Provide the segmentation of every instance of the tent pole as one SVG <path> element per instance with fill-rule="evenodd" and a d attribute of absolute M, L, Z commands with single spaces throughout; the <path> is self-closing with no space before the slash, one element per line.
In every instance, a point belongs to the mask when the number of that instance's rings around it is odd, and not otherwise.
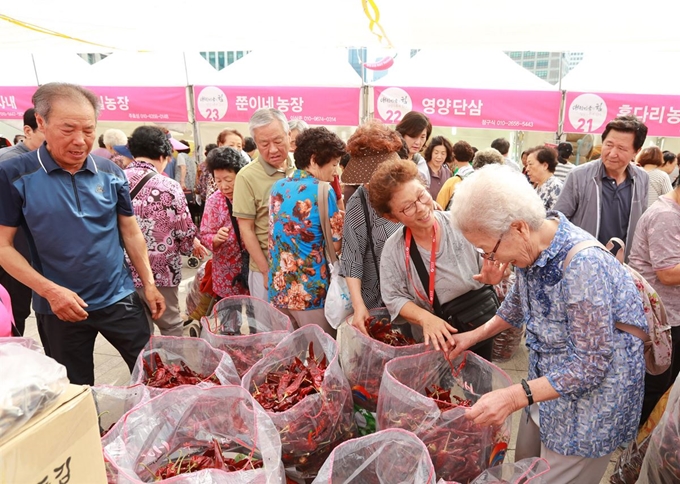
<path fill-rule="evenodd" d="M 561 102 L 559 114 L 558 125 L 558 131 L 556 134 L 556 141 L 559 143 L 563 134 L 563 121 L 565 105 L 566 97 L 566 92 L 562 90 L 563 64 L 565 52 L 560 52 L 559 72 L 558 89 L 561 94 Z"/>
<path fill-rule="evenodd" d="M 34 54 L 31 54 L 31 58 L 34 69 L 35 76 L 36 80 L 37 86 L 40 86 L 40 83 L 37 68 L 35 61 L 35 59 Z"/>
<path fill-rule="evenodd" d="M 197 124 L 195 115 L 194 96 L 194 88 L 189 79 L 188 68 L 186 57 L 186 52 L 183 52 L 183 56 L 187 90 L 189 97 L 189 119 L 192 125 L 195 151 L 195 157 L 198 165 L 202 161 L 201 158 L 202 153 L 200 135 Z"/>
<path fill-rule="evenodd" d="M 199 165 L 203 160 L 201 159 L 203 152 L 202 145 L 199 131 L 195 115 L 194 94 L 194 86 L 190 85 L 186 87 L 189 97 L 189 117 L 192 127 L 194 140 L 195 150 L 195 157 Z"/>

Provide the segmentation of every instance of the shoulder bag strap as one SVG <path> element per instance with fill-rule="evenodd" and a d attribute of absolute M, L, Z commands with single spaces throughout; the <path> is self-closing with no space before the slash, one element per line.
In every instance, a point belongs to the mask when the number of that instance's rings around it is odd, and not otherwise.
<path fill-rule="evenodd" d="M 379 277 L 380 272 L 375 251 L 374 246 L 372 235 L 372 225 L 368 208 L 368 204 L 365 195 L 363 187 L 359 187 L 359 193 L 364 213 L 366 223 L 367 233 L 367 242 L 370 247 L 376 271 Z"/>
<path fill-rule="evenodd" d="M 597 240 L 588 240 L 575 244 L 570 250 L 565 258 L 563 265 L 563 271 L 567 271 L 565 270 L 575 255 L 582 250 L 591 247 L 598 247 L 613 256 L 611 252 Z M 649 341 L 650 337 L 644 330 L 635 326 L 619 322 L 615 322 L 615 327 L 620 330 L 629 333 L 638 338 L 644 341 Z"/>
<path fill-rule="evenodd" d="M 130 196 L 131 200 L 135 199 L 135 198 L 149 180 L 154 177 L 157 173 L 153 171 L 149 171 L 137 184 L 134 188 L 130 193 Z"/>
<path fill-rule="evenodd" d="M 412 236 L 410 246 L 410 255 L 425 291 L 426 294 L 429 293 L 429 280 L 428 273 L 418 249 L 415 239 Z M 433 306 L 436 315 L 441 317 L 442 309 L 436 291 L 434 291 Z M 405 241 L 405 236 L 407 228 L 405 226 L 403 230 Z M 406 271 L 410 270 L 407 266 Z"/>
<path fill-rule="evenodd" d="M 318 201 L 320 221 L 326 247 L 326 255 L 330 264 L 334 264 L 338 259 L 333 243 L 332 235 L 332 231 L 328 209 L 328 199 L 330 186 L 328 182 L 319 181 L 318 188 Z"/>
<path fill-rule="evenodd" d="M 229 214 L 233 229 L 239 246 L 243 252 L 244 249 L 243 244 L 241 238 L 240 230 L 237 219 L 233 214 L 233 205 L 229 198 L 225 197 L 225 201 L 229 211 Z"/>

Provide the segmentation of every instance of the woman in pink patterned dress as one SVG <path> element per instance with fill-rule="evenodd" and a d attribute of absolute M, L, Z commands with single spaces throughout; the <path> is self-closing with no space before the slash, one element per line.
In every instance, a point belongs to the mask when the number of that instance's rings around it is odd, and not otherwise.
<path fill-rule="evenodd" d="M 213 251 L 212 268 L 213 290 L 220 298 L 249 294 L 247 281 L 249 256 L 241 240 L 240 233 L 236 219 L 232 213 L 232 201 L 234 184 L 237 174 L 241 167 L 241 154 L 232 147 L 222 147 L 211 150 L 206 161 L 208 170 L 212 175 L 219 190 L 209 196 L 206 202 L 200 229 L 200 238 L 202 243 Z"/>

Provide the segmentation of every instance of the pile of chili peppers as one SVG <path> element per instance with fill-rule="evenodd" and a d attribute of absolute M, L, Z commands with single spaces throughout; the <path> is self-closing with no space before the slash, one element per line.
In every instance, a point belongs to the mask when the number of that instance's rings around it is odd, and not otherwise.
<path fill-rule="evenodd" d="M 219 385 L 220 382 L 216 375 L 204 376 L 191 370 L 183 360 L 178 364 L 165 364 L 157 351 L 153 356 L 156 370 L 152 370 L 151 366 L 146 360 L 142 360 L 146 377 L 143 383 L 149 387 L 169 389 L 182 385 L 195 385 L 204 381 Z"/>
<path fill-rule="evenodd" d="M 389 409 L 385 415 L 380 417 L 381 428 L 401 428 L 415 433 L 428 448 L 438 479 L 466 484 L 472 481 L 488 467 L 496 443 L 493 436 L 498 435 L 498 427 L 481 427 L 461 414 L 458 418 L 439 418 L 434 421 L 432 411 L 423 406 L 412 406 L 408 411 Z M 438 408 L 444 411 L 458 407 L 469 407 L 473 401 L 458 398 L 435 383 L 425 389 L 426 395 L 436 401 Z M 465 356 L 457 366 L 447 359 L 453 378 L 458 377 L 467 364 Z M 414 383 L 418 382 L 419 376 L 414 373 Z"/>
<path fill-rule="evenodd" d="M 375 317 L 372 316 L 366 319 L 366 326 L 368 333 L 373 339 L 392 346 L 399 347 L 417 344 L 417 342 L 411 337 L 405 335 L 395 328 L 393 326 L 389 318 L 383 318 L 376 321 Z"/>
<path fill-rule="evenodd" d="M 226 458 L 222 455 L 222 451 L 218 442 L 213 438 L 213 443 L 201 454 L 196 454 L 189 456 L 178 457 L 175 461 L 171 461 L 160 467 L 152 474 L 155 481 L 166 479 L 179 475 L 209 469 L 215 469 L 230 472 L 234 472 L 261 468 L 263 464 L 262 460 L 255 459 L 251 456 L 244 456 L 238 461 L 232 458 Z"/>
<path fill-rule="evenodd" d="M 301 407 L 299 416 L 291 414 L 286 416 L 284 425 L 278 424 L 276 415 L 272 417 L 280 432 L 282 447 L 282 459 L 285 467 L 295 467 L 303 476 L 312 477 L 317 473 L 332 450 L 343 441 L 354 438 L 356 431 L 352 413 L 351 398 L 348 391 L 344 390 L 336 378 L 324 384 L 324 379 L 328 364 L 325 353 L 319 360 L 314 354 L 313 343 L 310 342 L 304 364 L 299 356 L 294 357 L 292 363 L 266 375 L 262 384 L 255 386 L 253 396 L 264 409 L 275 414 L 279 414 L 292 409 L 309 395 L 320 394 L 320 398 L 311 415 L 307 407 Z"/>
<path fill-rule="evenodd" d="M 305 364 L 297 356 L 290 365 L 279 371 L 267 373 L 263 383 L 255 389 L 253 396 L 264 409 L 273 412 L 283 412 L 291 408 L 310 394 L 319 393 L 327 366 L 326 355 L 318 362 L 315 357 L 313 350 L 313 343 L 310 342 Z"/>
<path fill-rule="evenodd" d="M 426 388 L 426 396 L 434 400 L 440 410 L 446 411 L 458 407 L 472 407 L 472 401 L 468 399 L 462 399 L 456 395 L 452 395 L 450 390 L 445 390 L 441 387 L 439 385 L 433 384 L 432 389 Z"/>

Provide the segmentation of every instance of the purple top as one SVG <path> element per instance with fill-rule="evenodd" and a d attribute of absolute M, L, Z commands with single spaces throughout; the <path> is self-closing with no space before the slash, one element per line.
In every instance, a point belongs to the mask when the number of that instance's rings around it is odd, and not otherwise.
<path fill-rule="evenodd" d="M 189 255 L 192 251 L 196 229 L 188 209 L 185 195 L 177 182 L 165 176 L 158 174 L 148 180 L 132 202 L 134 212 L 141 230 L 146 240 L 150 262 L 156 285 L 160 287 L 175 287 L 180 284 L 182 277 L 182 262 L 181 255 Z M 150 170 L 157 173 L 153 165 L 142 161 L 134 161 L 124 171 L 129 181 L 131 192 Z M 126 259 L 131 267 L 135 287 L 142 288 L 141 280 L 126 255 Z"/>

